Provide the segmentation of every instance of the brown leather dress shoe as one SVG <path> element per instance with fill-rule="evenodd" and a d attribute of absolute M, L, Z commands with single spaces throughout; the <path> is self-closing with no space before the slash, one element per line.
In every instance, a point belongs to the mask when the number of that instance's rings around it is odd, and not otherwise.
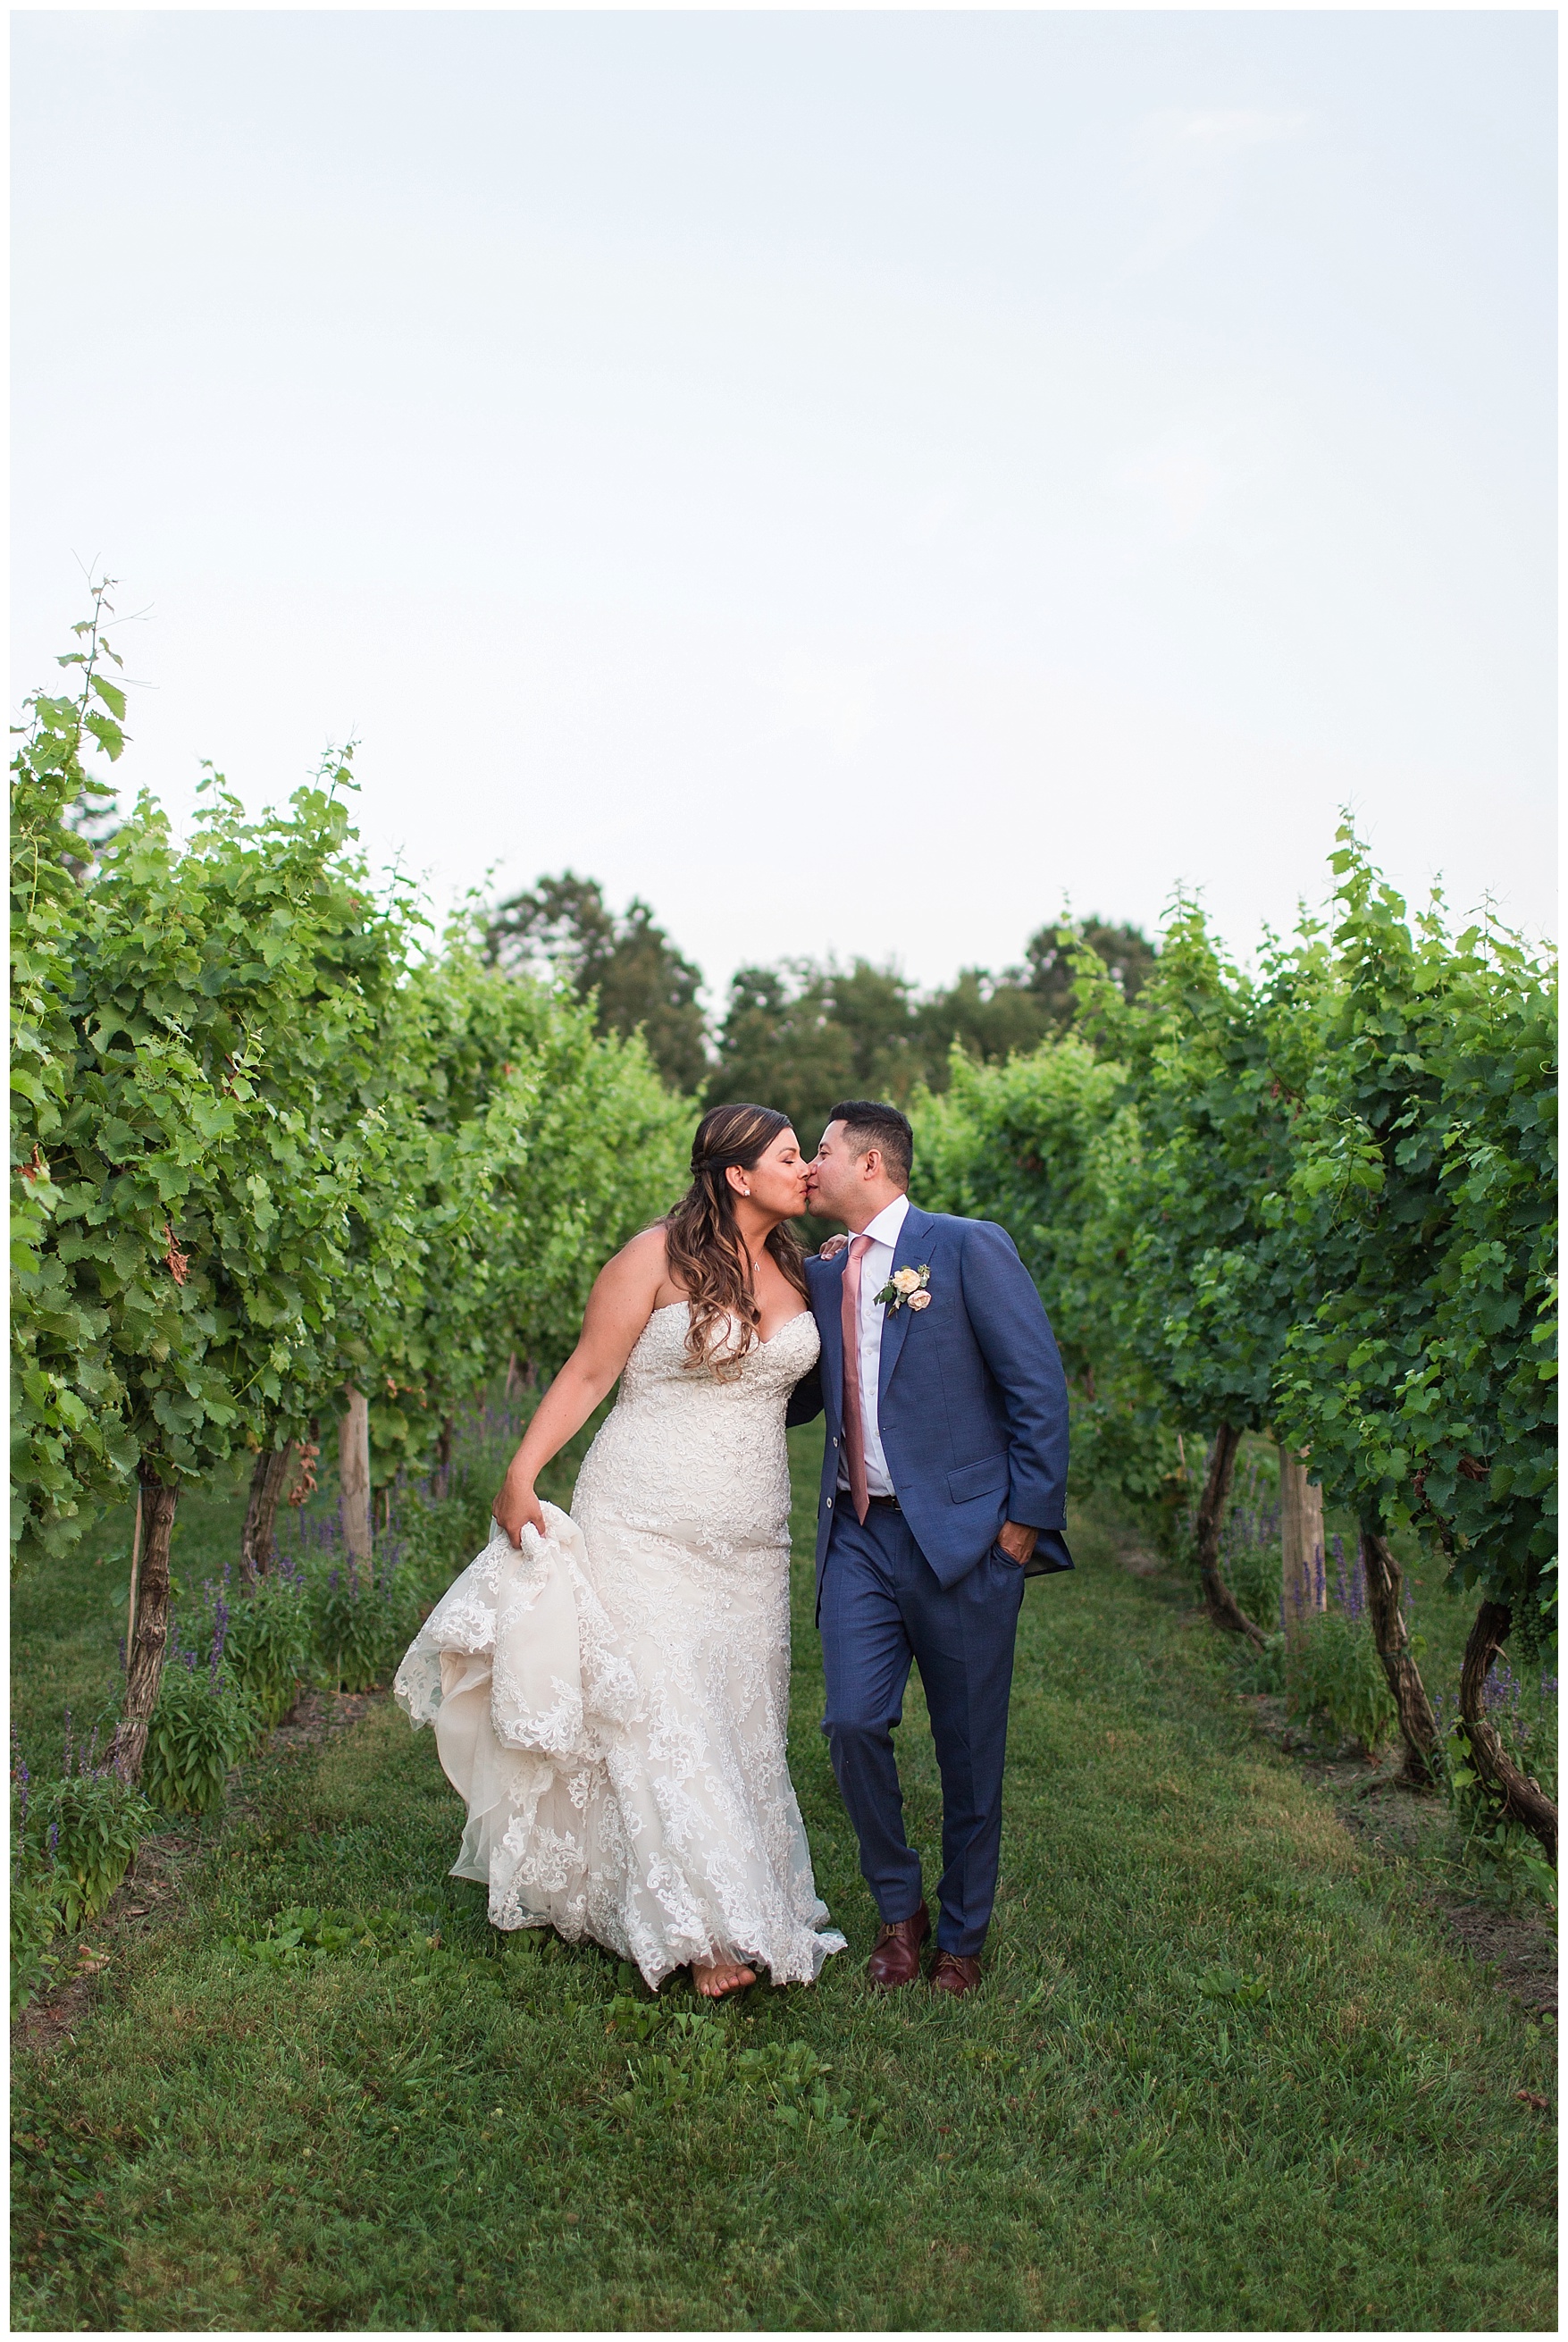
<path fill-rule="evenodd" d="M 960 1997 L 976 1988 L 981 1981 L 981 1965 L 978 1957 L 966 1957 L 938 1950 L 930 1974 L 930 1983 L 933 1989 L 956 1997 Z"/>
<path fill-rule="evenodd" d="M 914 1914 L 901 1922 L 882 1924 L 867 1968 L 868 1978 L 876 1987 L 890 1990 L 914 1982 L 920 1974 L 920 1947 L 929 1932 L 930 1923 L 926 1906 L 922 1902 Z"/>

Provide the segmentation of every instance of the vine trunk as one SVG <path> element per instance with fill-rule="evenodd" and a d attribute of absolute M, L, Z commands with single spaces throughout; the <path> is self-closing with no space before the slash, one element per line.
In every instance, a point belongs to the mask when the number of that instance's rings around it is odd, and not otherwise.
<path fill-rule="evenodd" d="M 1199 1506 L 1196 1529 L 1196 1553 L 1206 1607 L 1212 1622 L 1223 1630 L 1242 1635 L 1260 1651 L 1264 1646 L 1264 1632 L 1242 1610 L 1223 1575 L 1219 1548 L 1223 1516 L 1242 1435 L 1237 1426 L 1222 1422 L 1215 1434 Z"/>
<path fill-rule="evenodd" d="M 281 1448 L 262 1450 L 256 1458 L 241 1538 L 242 1578 L 249 1585 L 268 1573 L 276 1556 L 275 1523 L 278 1507 L 285 1495 L 297 1449 L 295 1443 L 288 1442 Z"/>
<path fill-rule="evenodd" d="M 1367 1591 L 1368 1612 L 1376 1652 L 1395 1706 L 1405 1756 L 1398 1777 L 1402 1786 L 1423 1790 L 1433 1785 L 1438 1735 L 1435 1718 L 1413 1656 L 1402 1608 L 1403 1570 L 1390 1545 L 1374 1522 L 1363 1519 L 1360 1525 L 1360 1552 Z"/>
<path fill-rule="evenodd" d="M 1526 1827 L 1537 1837 L 1554 1868 L 1557 1856 L 1557 1809 L 1533 1777 L 1523 1775 L 1509 1757 L 1484 1708 L 1483 1688 L 1494 1659 L 1505 1646 L 1513 1625 L 1511 1606 L 1485 1600 L 1481 1604 L 1466 1646 L 1461 1676 L 1461 1710 L 1477 1773 L 1500 1798 L 1506 1816 Z"/>
<path fill-rule="evenodd" d="M 129 1784 L 140 1778 L 151 1717 L 158 1697 L 168 1635 L 170 1585 L 170 1550 L 178 1490 L 165 1484 L 145 1466 L 140 1479 L 143 1538 L 135 1633 L 126 1655 L 127 1685 L 124 1707 L 113 1745 L 112 1760 L 121 1777 Z"/>

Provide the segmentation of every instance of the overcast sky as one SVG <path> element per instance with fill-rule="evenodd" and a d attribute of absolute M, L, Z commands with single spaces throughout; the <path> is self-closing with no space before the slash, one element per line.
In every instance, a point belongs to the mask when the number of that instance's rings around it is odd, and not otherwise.
<path fill-rule="evenodd" d="M 366 846 L 424 875 L 439 902 L 487 878 L 513 891 L 566 865 L 647 900 L 716 989 L 739 963 L 797 954 L 894 956 L 923 984 L 1010 960 L 1061 903 L 1153 926 L 1184 880 L 1240 949 L 1322 893 L 1337 806 L 1348 799 L 1393 875 L 1553 933 L 1554 19 L 1544 14 L 569 15 L 177 14 L 15 16 L 14 703 L 48 675 L 95 560 L 120 580 L 135 695 L 125 774 L 186 816 L 205 755 L 254 806 L 287 797 L 329 740 L 357 735 Z"/>

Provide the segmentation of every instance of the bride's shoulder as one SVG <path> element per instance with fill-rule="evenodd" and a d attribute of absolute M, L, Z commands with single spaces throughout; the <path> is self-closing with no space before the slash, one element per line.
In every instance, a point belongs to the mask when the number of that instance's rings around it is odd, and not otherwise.
<path fill-rule="evenodd" d="M 601 1274 L 629 1302 L 634 1295 L 645 1306 L 645 1314 L 687 1296 L 685 1286 L 671 1277 L 664 1223 L 654 1224 L 630 1239 L 612 1259 Z"/>
<path fill-rule="evenodd" d="M 667 1274 L 664 1227 L 655 1225 L 633 1237 L 604 1265 L 595 1282 L 594 1298 L 614 1310 L 617 1315 L 640 1308 L 644 1320 L 651 1313 Z"/>
<path fill-rule="evenodd" d="M 645 1228 L 631 1238 L 612 1259 L 610 1266 L 623 1266 L 629 1272 L 643 1276 L 654 1273 L 662 1274 L 666 1265 L 666 1232 L 662 1221 Z"/>

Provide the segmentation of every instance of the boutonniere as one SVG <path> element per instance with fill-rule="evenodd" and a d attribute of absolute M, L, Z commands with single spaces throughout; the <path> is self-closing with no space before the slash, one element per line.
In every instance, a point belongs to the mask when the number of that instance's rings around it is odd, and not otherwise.
<path fill-rule="evenodd" d="M 912 1311 L 921 1311 L 930 1306 L 930 1266 L 922 1264 L 919 1267 L 906 1267 L 896 1270 L 886 1286 L 874 1296 L 874 1301 L 884 1306 L 890 1316 L 906 1305 Z"/>

